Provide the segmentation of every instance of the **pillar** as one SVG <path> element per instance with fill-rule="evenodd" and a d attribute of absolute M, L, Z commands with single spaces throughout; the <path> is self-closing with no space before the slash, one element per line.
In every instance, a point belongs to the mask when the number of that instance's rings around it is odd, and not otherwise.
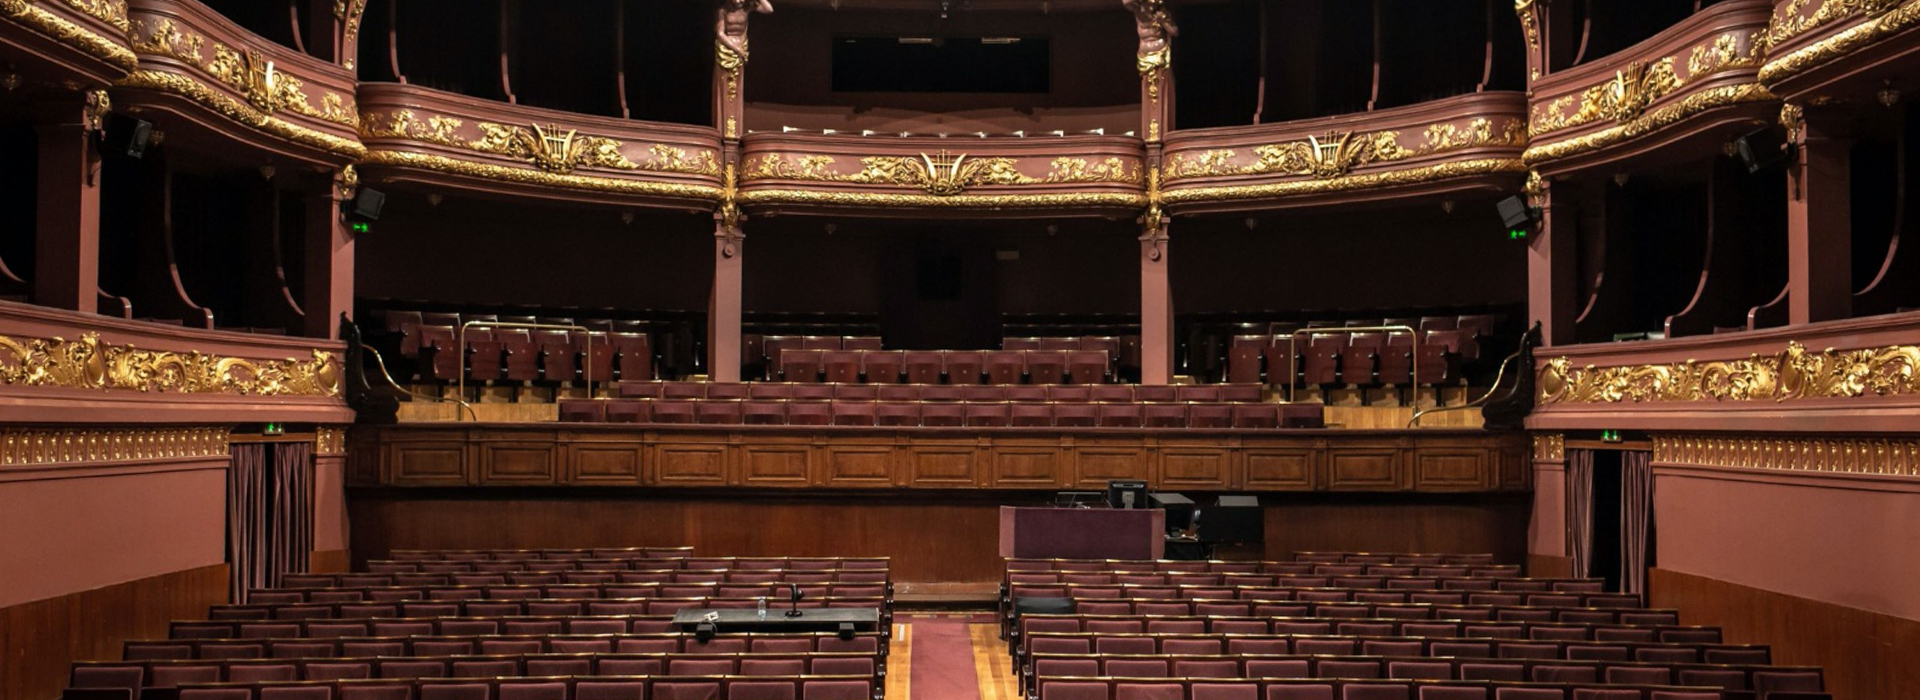
<path fill-rule="evenodd" d="M 1529 203 L 1541 210 L 1540 220 L 1528 243 L 1528 301 L 1530 318 L 1542 325 L 1542 341 L 1546 346 L 1576 343 L 1575 328 L 1577 295 L 1577 218 L 1564 193 L 1556 198 L 1551 183 L 1530 183 Z"/>
<path fill-rule="evenodd" d="M 1849 318 L 1852 314 L 1852 238 L 1850 188 L 1850 139 L 1835 132 L 1837 119 L 1830 117 L 1823 121 L 1816 112 L 1802 121 L 1783 113 L 1783 121 L 1788 123 L 1790 140 L 1795 144 L 1795 155 L 1789 175 L 1788 222 L 1788 323 L 1795 324 Z M 1788 106 L 1788 113 L 1796 112 L 1798 107 Z"/>
<path fill-rule="evenodd" d="M 714 272 L 708 312 L 707 367 L 710 380 L 718 382 L 736 382 L 741 380 L 742 290 L 744 249 L 744 236 L 737 220 L 730 222 L 723 216 L 716 216 Z"/>
<path fill-rule="evenodd" d="M 340 175 L 317 180 L 307 197 L 305 232 L 304 285 L 301 302 L 305 314 L 304 335 L 318 338 L 338 338 L 340 316 L 352 314 L 354 267 L 354 234 L 347 225 L 341 210 L 342 200 L 351 194 L 358 181 L 349 168 Z"/>
<path fill-rule="evenodd" d="M 1141 294 L 1141 383 L 1147 385 L 1164 385 L 1171 382 L 1174 371 L 1174 314 L 1169 271 L 1169 241 L 1166 222 L 1149 215 L 1144 233 L 1140 238 Z"/>
<path fill-rule="evenodd" d="M 92 144 L 107 110 L 105 91 L 95 91 L 83 101 L 67 101 L 47 106 L 38 123 L 38 149 L 36 255 L 33 284 L 35 304 L 87 313 L 97 313 L 99 289 L 100 222 L 100 160 Z"/>

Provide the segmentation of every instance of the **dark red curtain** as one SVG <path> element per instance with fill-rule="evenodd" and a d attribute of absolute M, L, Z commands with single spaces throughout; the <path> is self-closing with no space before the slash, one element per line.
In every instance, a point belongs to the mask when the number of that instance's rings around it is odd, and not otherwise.
<path fill-rule="evenodd" d="M 1628 593 L 1645 593 L 1648 564 L 1649 533 L 1652 522 L 1653 475 L 1650 451 L 1629 451 L 1622 453 L 1621 472 L 1621 500 L 1622 514 L 1620 540 L 1621 546 L 1621 591 Z"/>
<path fill-rule="evenodd" d="M 278 587 L 285 573 L 307 572 L 313 544 L 313 500 L 314 496 L 313 445 L 307 442 L 289 442 L 272 444 L 274 494 L 270 510 L 272 523 L 269 556 L 268 585 Z"/>
<path fill-rule="evenodd" d="M 234 444 L 231 448 L 232 464 L 229 472 L 227 505 L 228 559 L 231 569 L 231 600 L 244 603 L 250 590 L 279 586 L 284 573 L 307 571 L 313 544 L 313 515 L 314 481 L 312 444 L 303 442 Z"/>
<path fill-rule="evenodd" d="M 1594 454 L 1592 450 L 1582 449 L 1567 449 L 1566 454 L 1565 517 L 1567 534 L 1566 549 L 1567 555 L 1571 560 L 1573 578 L 1587 577 L 1590 573 L 1593 543 L 1592 524 Z"/>
<path fill-rule="evenodd" d="M 255 444 L 232 444 L 227 494 L 227 520 L 228 562 L 230 566 L 230 599 L 236 603 L 244 603 L 250 590 L 267 586 L 267 549 L 269 540 L 267 533 L 268 488 L 267 445 Z"/>

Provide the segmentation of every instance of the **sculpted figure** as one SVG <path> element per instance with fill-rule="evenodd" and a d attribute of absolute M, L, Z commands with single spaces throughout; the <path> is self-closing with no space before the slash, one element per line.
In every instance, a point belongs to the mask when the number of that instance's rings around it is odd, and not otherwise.
<path fill-rule="evenodd" d="M 717 34 L 717 41 L 723 53 L 730 51 L 741 61 L 745 60 L 748 54 L 747 30 L 750 12 L 769 13 L 773 11 L 770 0 L 722 0 L 718 9 Z M 723 55 L 723 61 L 728 59 Z"/>
<path fill-rule="evenodd" d="M 1134 14 L 1139 43 L 1138 52 L 1139 68 L 1144 71 L 1165 67 L 1171 38 L 1177 35 L 1178 31 L 1164 5 L 1164 0 L 1122 0 L 1123 6 Z"/>

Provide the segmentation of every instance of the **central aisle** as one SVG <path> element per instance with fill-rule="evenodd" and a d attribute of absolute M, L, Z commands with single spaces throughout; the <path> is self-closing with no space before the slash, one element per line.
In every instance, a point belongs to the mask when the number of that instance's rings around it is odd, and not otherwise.
<path fill-rule="evenodd" d="M 895 625 L 892 656 L 894 666 L 889 670 L 886 693 L 888 700 L 1018 700 L 1019 692 L 1004 642 L 998 639 L 998 628 L 990 614 L 963 614 L 941 615 L 901 615 Z"/>

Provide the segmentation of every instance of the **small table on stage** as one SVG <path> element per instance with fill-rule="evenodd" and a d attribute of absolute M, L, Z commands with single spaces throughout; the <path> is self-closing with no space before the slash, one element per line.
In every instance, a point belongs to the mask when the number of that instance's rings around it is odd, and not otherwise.
<path fill-rule="evenodd" d="M 852 623 L 856 632 L 878 631 L 880 616 L 877 608 L 802 608 L 800 617 L 787 617 L 785 608 L 770 607 L 763 619 L 754 608 L 699 609 L 691 608 L 678 610 L 672 624 L 681 631 L 691 633 L 700 623 L 713 622 L 718 633 L 759 632 L 836 632 L 842 623 Z M 706 619 L 708 612 L 719 616 L 714 620 Z"/>

